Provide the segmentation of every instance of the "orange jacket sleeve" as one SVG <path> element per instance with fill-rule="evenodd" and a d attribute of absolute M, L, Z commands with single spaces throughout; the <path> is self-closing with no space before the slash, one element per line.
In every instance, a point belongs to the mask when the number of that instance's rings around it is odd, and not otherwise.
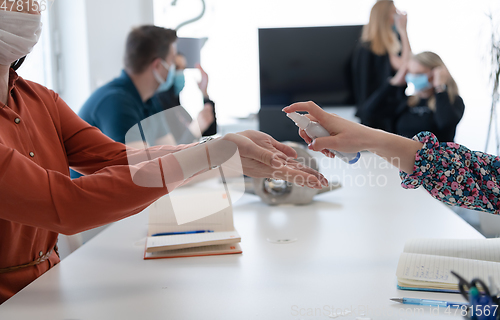
<path fill-rule="evenodd" d="M 56 170 L 46 169 L 16 149 L 0 144 L 0 201 L 4 204 L 0 214 L 0 219 L 6 220 L 65 234 L 73 234 L 118 220 L 142 211 L 153 202 L 170 191 L 165 187 L 151 188 L 137 186 L 132 179 L 125 146 L 108 138 L 97 129 L 90 126 L 82 120 L 53 92 L 47 90 L 39 93 L 42 99 L 44 94 L 51 94 L 57 108 L 48 108 L 60 139 L 66 151 L 68 164 L 90 175 L 72 181 L 67 173 Z M 155 159 L 145 163 L 140 162 L 145 159 L 145 150 L 137 150 L 129 153 L 132 164 L 141 167 L 141 175 L 146 177 L 158 175 L 161 169 L 165 183 L 172 189 L 183 182 L 182 171 L 176 159 L 170 154 L 187 146 L 151 148 L 150 153 Z"/>

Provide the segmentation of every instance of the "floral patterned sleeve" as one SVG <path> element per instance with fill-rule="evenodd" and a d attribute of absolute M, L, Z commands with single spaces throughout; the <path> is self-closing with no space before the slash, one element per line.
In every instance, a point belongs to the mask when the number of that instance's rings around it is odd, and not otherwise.
<path fill-rule="evenodd" d="M 470 150 L 463 146 L 452 142 L 440 143 L 431 132 L 421 132 L 412 139 L 425 143 L 423 148 L 416 153 L 414 172 L 410 175 L 401 171 L 402 187 L 408 189 L 414 189 L 422 185 L 434 198 L 451 205 L 497 214 L 500 214 L 500 186 L 499 182 L 500 176 L 500 158 L 489 154 Z"/>

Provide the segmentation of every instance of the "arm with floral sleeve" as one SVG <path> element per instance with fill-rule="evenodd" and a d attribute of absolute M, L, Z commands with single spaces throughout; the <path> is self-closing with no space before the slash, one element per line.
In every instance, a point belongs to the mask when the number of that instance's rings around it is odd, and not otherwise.
<path fill-rule="evenodd" d="M 435 198 L 451 205 L 487 212 L 499 213 L 500 203 L 500 187 L 498 181 L 500 177 L 500 161 L 499 157 L 476 151 L 472 151 L 465 147 L 455 143 L 440 143 L 432 133 L 422 132 L 413 138 L 425 144 L 416 154 L 413 174 L 401 172 L 402 184 L 403 188 L 412 189 L 417 188 L 421 185 Z"/>
<path fill-rule="evenodd" d="M 500 158 L 480 152 L 475 152 L 455 143 L 439 143 L 437 139 L 432 133 L 424 132 L 417 135 L 413 140 L 404 137 L 367 127 L 328 113 L 312 102 L 302 102 L 283 108 L 286 113 L 301 111 L 307 112 L 310 119 L 318 122 L 330 133 L 330 137 L 321 137 L 312 141 L 302 129 L 299 133 L 309 145 L 309 149 L 321 152 L 330 158 L 335 156 L 328 149 L 351 153 L 366 150 L 376 154 L 400 169 L 403 188 L 414 189 L 422 185 L 434 198 L 449 204 L 487 212 L 500 213 L 500 187 L 498 182 L 500 178 Z"/>

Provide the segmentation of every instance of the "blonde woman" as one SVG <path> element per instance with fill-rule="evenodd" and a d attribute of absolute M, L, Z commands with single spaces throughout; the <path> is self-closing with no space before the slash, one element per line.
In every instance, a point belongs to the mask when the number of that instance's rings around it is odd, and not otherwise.
<path fill-rule="evenodd" d="M 453 142 L 457 126 L 463 115 L 465 106 L 463 101 L 459 94 L 457 85 L 441 58 L 433 52 L 422 52 L 412 57 L 406 66 L 403 66 L 393 78 L 394 85 L 389 86 L 403 89 L 408 83 L 413 90 L 412 96 L 401 98 L 397 106 L 380 103 L 374 100 L 368 101 L 365 105 L 365 114 L 382 114 L 386 112 L 393 112 L 393 132 L 406 137 L 410 138 L 422 131 L 432 131 L 440 141 Z M 379 92 L 380 102 L 389 100 L 390 91 Z"/>
<path fill-rule="evenodd" d="M 398 86 L 396 75 L 399 70 L 406 65 L 412 54 L 407 32 L 407 16 L 396 9 L 393 1 L 385 0 L 380 0 L 372 7 L 369 23 L 364 27 L 360 43 L 354 53 L 352 69 L 353 73 L 353 86 L 357 108 L 357 115 L 365 125 L 393 132 L 394 110 L 405 97 L 405 87 Z M 386 107 L 375 113 L 366 112 L 366 104 Z"/>
<path fill-rule="evenodd" d="M 408 72 L 404 80 L 414 88 L 414 94 L 408 98 L 406 102 L 401 104 L 397 111 L 397 119 L 395 125 L 395 132 L 400 135 L 410 138 L 422 131 L 432 131 L 440 141 L 448 142 L 452 142 L 454 139 L 456 128 L 463 115 L 465 106 L 463 101 L 459 94 L 457 85 L 441 58 L 436 54 L 432 52 L 423 52 L 412 57 L 408 65 Z"/>

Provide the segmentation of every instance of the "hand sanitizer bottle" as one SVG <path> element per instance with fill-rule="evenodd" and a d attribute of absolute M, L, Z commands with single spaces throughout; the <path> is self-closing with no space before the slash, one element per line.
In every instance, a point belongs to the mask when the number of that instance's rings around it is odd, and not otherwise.
<path fill-rule="evenodd" d="M 320 137 L 326 137 L 330 136 L 329 132 L 318 123 L 310 120 L 309 118 L 303 115 L 294 112 L 292 113 L 288 113 L 287 116 L 294 121 L 299 128 L 304 130 L 309 137 L 313 140 Z M 357 162 L 360 158 L 360 153 L 342 153 L 335 150 L 327 149 L 331 152 L 337 157 L 349 164 L 353 164 Z"/>

